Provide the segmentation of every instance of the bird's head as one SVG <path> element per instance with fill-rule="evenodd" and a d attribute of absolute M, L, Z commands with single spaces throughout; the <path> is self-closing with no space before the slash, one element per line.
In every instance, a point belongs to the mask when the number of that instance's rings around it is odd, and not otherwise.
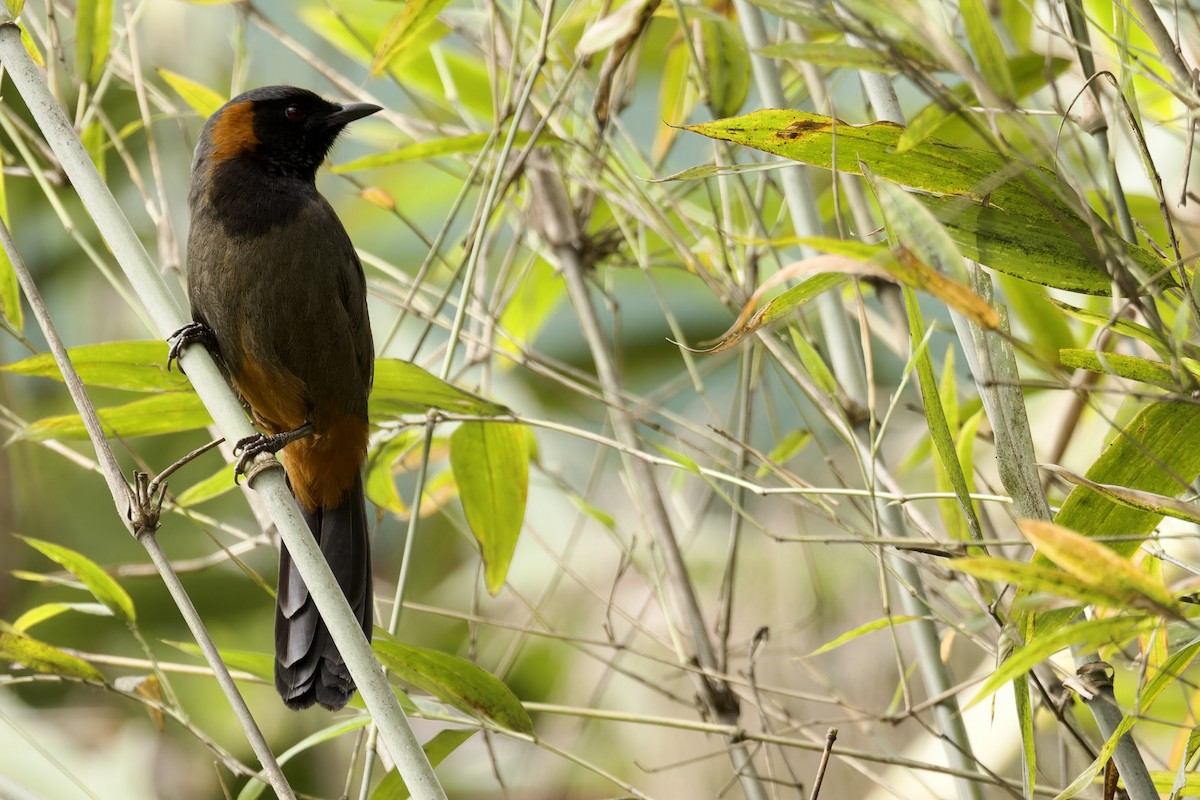
<path fill-rule="evenodd" d="M 233 98 L 211 116 L 202 131 L 196 151 L 192 172 L 208 171 L 233 160 L 260 168 L 268 174 L 298 179 L 314 180 L 316 171 L 347 124 L 381 110 L 379 106 L 363 103 L 338 104 L 324 99 L 308 90 L 287 86 L 269 86 L 255 89 Z"/>

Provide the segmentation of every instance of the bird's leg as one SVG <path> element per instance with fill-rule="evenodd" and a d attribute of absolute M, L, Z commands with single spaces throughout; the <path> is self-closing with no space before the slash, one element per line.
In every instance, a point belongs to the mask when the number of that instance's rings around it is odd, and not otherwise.
<path fill-rule="evenodd" d="M 235 467 L 235 484 L 240 476 L 246 476 L 248 467 L 257 456 L 263 453 L 276 453 L 290 443 L 314 434 L 316 430 L 310 421 L 293 430 L 274 434 L 266 434 L 260 433 L 238 440 L 233 449 L 233 453 L 240 456 Z"/>
<path fill-rule="evenodd" d="M 172 364 L 177 363 L 184 349 L 193 344 L 202 343 L 210 353 L 217 353 L 217 342 L 211 329 L 205 323 L 193 321 L 185 325 L 169 336 L 167 340 L 170 344 L 167 362 L 167 371 L 171 370 Z M 181 364 L 179 372 L 183 372 Z"/>

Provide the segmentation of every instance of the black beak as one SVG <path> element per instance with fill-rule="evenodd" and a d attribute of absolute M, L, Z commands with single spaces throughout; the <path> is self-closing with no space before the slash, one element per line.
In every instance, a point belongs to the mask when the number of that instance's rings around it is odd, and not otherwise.
<path fill-rule="evenodd" d="M 348 103 L 340 106 L 338 110 L 325 117 L 325 123 L 330 127 L 341 127 L 382 110 L 380 106 L 367 103 Z"/>

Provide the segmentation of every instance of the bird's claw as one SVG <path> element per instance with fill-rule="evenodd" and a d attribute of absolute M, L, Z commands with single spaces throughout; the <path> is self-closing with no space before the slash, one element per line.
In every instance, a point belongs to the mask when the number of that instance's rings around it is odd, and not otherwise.
<path fill-rule="evenodd" d="M 274 434 L 258 433 L 241 439 L 233 446 L 233 454 L 239 456 L 234 473 L 235 485 L 242 476 L 249 480 L 260 467 L 251 466 L 255 459 L 263 453 L 275 454 L 292 442 L 312 434 L 314 428 L 309 422 L 297 429 Z"/>
<path fill-rule="evenodd" d="M 178 363 L 184 349 L 193 344 L 202 343 L 211 352 L 215 352 L 216 344 L 215 337 L 211 329 L 204 323 L 194 321 L 185 325 L 169 336 L 167 340 L 170 344 L 167 362 L 167 368 L 168 372 L 172 369 L 172 365 Z M 179 365 L 180 372 L 183 373 L 182 365 Z"/>
<path fill-rule="evenodd" d="M 260 433 L 240 439 L 233 447 L 233 454 L 239 457 L 235 465 L 234 475 L 235 485 L 239 483 L 241 478 L 248 477 L 252 463 L 257 456 L 263 453 L 275 454 L 281 446 L 273 446 L 274 436 Z"/>

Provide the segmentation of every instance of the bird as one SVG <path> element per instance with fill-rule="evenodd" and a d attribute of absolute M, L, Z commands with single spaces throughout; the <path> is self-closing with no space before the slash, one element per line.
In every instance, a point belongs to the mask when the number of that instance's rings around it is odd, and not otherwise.
<path fill-rule="evenodd" d="M 237 473 L 242 475 L 259 452 L 279 453 L 293 496 L 369 641 L 373 625 L 371 557 L 362 473 L 369 436 L 367 403 L 373 380 L 374 353 L 362 266 L 342 222 L 315 185 L 316 173 L 346 125 L 381 110 L 376 104 L 331 102 L 304 88 L 266 85 L 236 96 L 211 115 L 200 133 L 193 158 L 188 202 L 191 220 L 187 246 L 187 281 L 192 321 L 173 335 L 168 365 L 188 346 L 200 342 L 211 351 L 262 433 L 237 443 Z M 281 542 L 275 618 L 275 686 L 286 706 L 298 710 L 317 704 L 334 711 L 346 706 L 356 686 L 285 546 Z"/>

